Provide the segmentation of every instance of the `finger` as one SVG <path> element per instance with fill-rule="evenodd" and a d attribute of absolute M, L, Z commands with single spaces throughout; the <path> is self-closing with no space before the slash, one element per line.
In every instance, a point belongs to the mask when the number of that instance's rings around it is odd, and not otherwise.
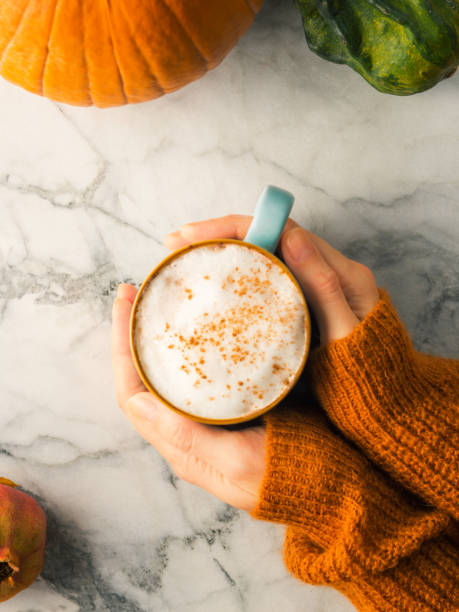
<path fill-rule="evenodd" d="M 138 374 L 133 361 L 130 348 L 129 333 L 130 317 L 133 303 L 137 290 L 131 285 L 124 284 L 119 287 L 118 294 L 113 304 L 111 341 L 112 349 L 112 359 L 116 396 L 121 408 L 124 409 L 126 403 L 129 397 L 140 391 L 144 391 L 145 388 Z"/>
<path fill-rule="evenodd" d="M 157 400 L 150 393 L 140 393 L 128 401 L 128 415 L 132 423 L 139 433 L 156 448 L 170 464 L 179 477 L 203 488 L 231 504 L 246 509 L 251 505 L 255 505 L 258 488 L 263 476 L 264 468 L 264 431 L 262 427 L 254 428 L 249 442 L 241 434 L 251 431 L 231 432 L 227 430 L 198 423 L 174 412 Z"/>
<path fill-rule="evenodd" d="M 241 215 L 228 215 L 226 216 L 184 225 L 179 230 L 164 237 L 164 241 L 167 247 L 173 250 L 194 242 L 211 239 L 224 238 L 231 238 L 243 240 L 247 234 L 252 218 L 251 216 Z M 297 225 L 292 219 L 288 219 L 283 232 Z"/>
<path fill-rule="evenodd" d="M 243 239 L 247 233 L 252 217 L 243 215 L 228 215 L 226 216 L 188 224 L 184 225 L 177 231 L 164 237 L 164 241 L 168 248 L 175 249 L 190 243 L 208 239 L 221 238 L 228 238 Z"/>
<path fill-rule="evenodd" d="M 362 264 L 346 257 L 320 237 L 311 233 L 310 236 L 323 257 L 330 267 L 336 271 L 344 294 L 354 314 L 361 320 L 373 309 L 379 299 L 379 294 L 376 282 L 371 270 Z"/>
<path fill-rule="evenodd" d="M 322 344 L 344 337 L 350 333 L 359 322 L 356 316 L 352 311 L 344 295 L 337 273 L 326 261 L 317 247 L 310 233 L 300 227 L 296 227 L 284 234 L 281 241 L 281 249 L 286 263 L 291 269 L 297 278 L 304 291 L 306 298 L 313 310 L 319 326 Z"/>
<path fill-rule="evenodd" d="M 151 437 L 145 438 L 156 446 L 155 442 L 162 438 L 175 448 L 178 454 L 199 455 L 223 471 L 228 466 L 228 458 L 223 449 L 231 433 L 226 430 L 197 422 L 175 412 L 166 406 L 149 392 L 137 394 L 129 399 L 127 406 L 129 413 L 142 420 L 150 426 L 145 432 Z"/>
<path fill-rule="evenodd" d="M 113 356 L 120 355 L 131 355 L 129 341 L 129 324 L 132 307 L 137 291 L 132 285 L 123 284 L 119 286 L 117 295 L 113 304 L 112 317 L 112 342 Z"/>
<path fill-rule="evenodd" d="M 134 302 L 137 293 L 137 289 L 132 285 L 126 283 L 122 283 L 118 285 L 117 294 L 116 298 L 126 299 L 132 303 Z"/>

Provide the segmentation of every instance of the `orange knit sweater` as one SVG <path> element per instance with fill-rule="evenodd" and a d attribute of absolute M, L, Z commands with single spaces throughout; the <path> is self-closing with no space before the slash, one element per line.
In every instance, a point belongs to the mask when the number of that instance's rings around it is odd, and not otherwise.
<path fill-rule="evenodd" d="M 320 406 L 297 406 L 287 403 L 265 416 L 267 431 L 267 466 L 254 517 L 287 525 L 283 559 L 290 571 L 304 582 L 330 585 L 345 593 L 360 611 L 458 612 L 459 544 L 459 449 L 458 428 L 459 394 L 459 361 L 433 357 L 416 352 L 385 291 L 380 290 L 381 298 L 373 310 L 349 336 L 312 352 L 306 373 Z"/>

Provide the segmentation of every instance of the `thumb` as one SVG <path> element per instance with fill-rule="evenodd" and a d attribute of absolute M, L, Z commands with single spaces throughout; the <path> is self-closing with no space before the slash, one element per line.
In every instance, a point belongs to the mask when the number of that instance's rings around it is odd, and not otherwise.
<path fill-rule="evenodd" d="M 309 232 L 300 227 L 296 227 L 284 234 L 281 241 L 281 248 L 285 262 L 295 275 L 301 286 L 318 322 L 322 344 L 345 337 L 355 328 L 359 321 L 351 309 L 343 292 L 337 272 L 327 263 L 318 249 Z"/>

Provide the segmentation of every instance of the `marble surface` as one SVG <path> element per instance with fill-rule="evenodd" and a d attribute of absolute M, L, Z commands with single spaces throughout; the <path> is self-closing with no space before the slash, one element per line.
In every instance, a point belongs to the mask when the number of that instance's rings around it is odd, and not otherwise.
<path fill-rule="evenodd" d="M 355 608 L 333 589 L 306 586 L 287 574 L 280 557 L 284 528 L 255 521 L 175 477 L 160 456 L 137 436 L 114 402 L 109 350 L 110 310 L 116 286 L 121 280 L 138 283 L 166 252 L 161 237 L 185 222 L 233 212 L 250 213 L 263 186 L 272 182 L 295 193 L 294 218 L 352 256 L 372 266 L 379 282 L 389 289 L 419 348 L 450 356 L 458 355 L 459 315 L 459 75 L 425 93 L 404 99 L 378 94 L 348 68 L 323 61 L 306 49 L 299 17 L 290 1 L 268 0 L 251 30 L 219 68 L 177 93 L 147 104 L 107 110 L 73 108 L 38 98 L 4 82 L 0 83 L 0 416 L 0 473 L 19 482 L 41 500 L 49 517 L 48 555 L 42 577 L 29 589 L 3 605 L 4 612 L 148 611 L 205 612 L 321 612 L 349 612 Z"/>

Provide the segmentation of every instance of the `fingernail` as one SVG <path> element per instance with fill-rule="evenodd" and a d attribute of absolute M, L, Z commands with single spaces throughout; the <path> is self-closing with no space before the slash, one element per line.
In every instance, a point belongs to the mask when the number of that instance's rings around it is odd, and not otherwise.
<path fill-rule="evenodd" d="M 288 257 L 292 262 L 299 263 L 305 260 L 315 252 L 314 247 L 308 239 L 307 234 L 300 228 L 295 228 L 286 234 L 284 246 L 287 252 Z"/>
<path fill-rule="evenodd" d="M 186 224 L 180 227 L 180 234 L 186 238 L 190 238 L 193 236 L 194 232 L 194 224 Z"/>
<path fill-rule="evenodd" d="M 128 400 L 128 408 L 131 413 L 137 418 L 143 419 L 152 422 L 154 422 L 157 411 L 157 406 L 156 401 L 151 395 L 145 394 L 138 394 Z"/>
<path fill-rule="evenodd" d="M 125 283 L 122 283 L 118 285 L 117 292 L 117 298 L 125 298 L 130 289 L 129 285 Z"/>
<path fill-rule="evenodd" d="M 163 240 L 170 239 L 176 239 L 180 237 L 180 233 L 179 231 L 175 231 L 169 233 L 164 236 Z"/>
<path fill-rule="evenodd" d="M 117 295 L 115 300 L 128 300 L 132 304 L 134 301 L 137 290 L 131 285 L 127 283 L 122 283 L 118 285 L 117 291 Z"/>

